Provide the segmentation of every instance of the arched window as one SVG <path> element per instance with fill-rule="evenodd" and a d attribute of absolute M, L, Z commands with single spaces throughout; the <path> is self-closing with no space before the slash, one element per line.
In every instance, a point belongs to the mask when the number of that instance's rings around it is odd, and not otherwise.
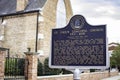
<path fill-rule="evenodd" d="M 57 10 L 56 15 L 57 13 L 56 22 L 56 28 L 61 28 L 66 26 L 66 10 L 64 0 L 58 0 L 57 6 Z"/>

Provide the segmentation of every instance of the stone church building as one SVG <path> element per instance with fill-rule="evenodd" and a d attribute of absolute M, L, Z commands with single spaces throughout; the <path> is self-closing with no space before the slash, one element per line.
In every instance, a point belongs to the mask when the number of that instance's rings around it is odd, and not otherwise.
<path fill-rule="evenodd" d="M 31 52 L 36 52 L 40 53 L 41 59 L 45 59 L 44 58 L 49 56 L 50 52 L 50 47 L 51 29 L 53 28 L 60 27 L 64 27 L 68 22 L 72 16 L 73 15 L 71 5 L 70 0 L 0 0 L 0 47 L 8 48 L 10 52 L 10 54 L 15 54 L 20 55 L 24 54 L 24 52 L 28 51 L 28 48 L 30 48 Z"/>

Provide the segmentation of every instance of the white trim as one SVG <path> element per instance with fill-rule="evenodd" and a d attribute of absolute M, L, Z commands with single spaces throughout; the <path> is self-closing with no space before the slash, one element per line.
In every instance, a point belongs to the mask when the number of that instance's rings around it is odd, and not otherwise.
<path fill-rule="evenodd" d="M 44 51 L 42 50 L 38 50 L 37 53 L 39 53 L 39 56 L 44 56 Z"/>
<path fill-rule="evenodd" d="M 38 36 L 38 38 L 39 40 L 44 39 L 44 34 L 39 33 Z"/>
<path fill-rule="evenodd" d="M 47 76 L 43 76 L 37 77 L 40 79 L 45 78 L 49 78 L 56 77 L 57 78 L 62 77 L 66 77 L 73 76 L 73 74 L 69 74 L 65 75 L 57 75 Z"/>
<path fill-rule="evenodd" d="M 0 41 L 4 40 L 4 36 L 0 36 Z"/>
<path fill-rule="evenodd" d="M 1 25 L 4 26 L 5 26 L 7 22 L 5 21 L 7 20 L 4 20 Z"/>

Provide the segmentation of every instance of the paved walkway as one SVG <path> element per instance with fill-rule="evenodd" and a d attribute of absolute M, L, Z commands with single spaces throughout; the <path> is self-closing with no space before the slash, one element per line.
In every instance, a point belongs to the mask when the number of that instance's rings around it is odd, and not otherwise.
<path fill-rule="evenodd" d="M 115 76 L 103 79 L 101 80 L 120 80 L 120 72 L 118 76 Z"/>

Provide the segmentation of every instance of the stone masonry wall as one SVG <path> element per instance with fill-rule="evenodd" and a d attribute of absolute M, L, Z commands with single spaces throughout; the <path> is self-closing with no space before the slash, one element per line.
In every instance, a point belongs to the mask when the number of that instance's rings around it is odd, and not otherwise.
<path fill-rule="evenodd" d="M 28 14 L 24 14 L 8 16 L 4 17 L 4 20 L 8 23 L 5 26 L 5 34 L 4 41 L 0 42 L 0 44 L 3 44 L 2 47 L 10 48 L 10 53 L 16 54 L 20 54 L 24 52 L 26 52 L 28 47 L 32 49 L 30 50 L 33 52 L 35 52 L 36 33 L 37 19 L 37 13 L 30 13 Z M 49 56 L 50 52 L 51 36 L 51 32 L 52 28 L 55 28 L 56 24 L 56 16 L 57 4 L 58 0 L 47 0 L 41 12 L 40 11 L 40 16 L 41 16 L 45 19 L 41 22 L 39 22 L 39 25 L 38 32 L 44 35 L 44 38 L 38 41 L 37 48 L 39 50 L 43 50 L 43 52 L 44 56 L 39 58 L 43 61 L 44 61 L 45 58 Z M 71 6 L 70 1 L 71 0 L 64 0 L 66 8 L 66 14 L 67 22 L 69 21 L 72 16 L 73 15 Z"/>
<path fill-rule="evenodd" d="M 43 61 L 44 61 L 45 58 L 49 56 L 51 47 L 50 48 L 51 40 L 51 32 L 54 27 L 55 29 L 56 23 L 56 16 L 57 4 L 58 0 L 47 0 L 47 1 L 44 7 L 42 13 L 44 14 L 40 15 L 44 18 L 44 21 L 43 22 L 39 22 L 39 33 L 43 34 L 44 35 L 44 39 L 40 40 L 40 44 L 41 44 L 39 48 L 41 50 L 43 50 L 44 54 L 44 56 L 39 58 Z M 67 18 L 67 23 L 69 21 L 73 14 L 72 11 L 71 5 L 69 0 L 65 0 L 66 12 L 67 10 L 66 14 Z"/>
<path fill-rule="evenodd" d="M 26 52 L 28 47 L 31 48 L 31 51 L 35 52 L 36 35 L 36 29 L 37 17 L 37 13 L 29 13 L 27 14 L 22 14 L 10 16 L 4 18 L 4 19 L 6 22 L 5 31 L 5 35 L 4 33 L 5 37 L 3 42 L 3 46 L 2 47 L 10 48 L 10 53 L 15 54 L 23 54 L 21 53 Z"/>
<path fill-rule="evenodd" d="M 109 74 L 108 72 L 95 72 L 93 73 L 84 73 L 80 75 L 80 80 L 101 80 L 101 79 L 109 77 Z M 55 76 L 50 76 L 38 77 L 38 80 L 73 80 L 73 74 L 69 74 L 71 75 L 61 75 L 57 76 L 59 75 Z M 111 72 L 110 76 L 111 75 L 112 76 L 118 75 L 118 72 Z"/>

